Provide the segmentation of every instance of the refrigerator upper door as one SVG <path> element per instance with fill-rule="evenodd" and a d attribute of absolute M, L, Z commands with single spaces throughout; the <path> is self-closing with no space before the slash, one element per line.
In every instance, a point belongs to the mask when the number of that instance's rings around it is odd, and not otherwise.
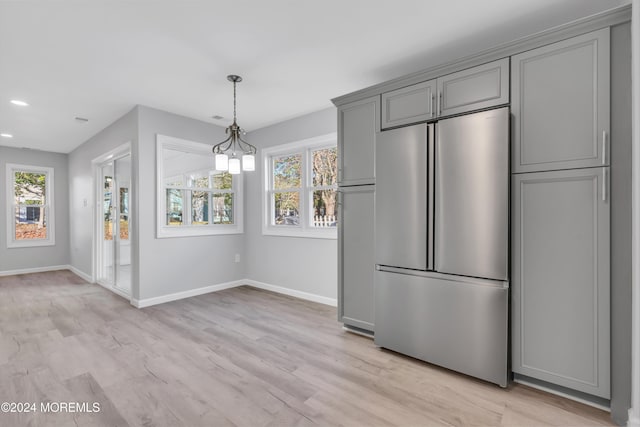
<path fill-rule="evenodd" d="M 422 124 L 381 132 L 376 141 L 376 180 L 375 213 L 376 238 L 375 253 L 376 264 L 422 270 L 427 270 L 428 204 L 427 176 L 428 172 L 428 136 L 432 131 L 432 125 Z"/>
<path fill-rule="evenodd" d="M 437 129 L 436 153 L 435 270 L 444 273 L 503 280 L 507 280 L 508 274 L 509 151 L 509 111 L 507 107 L 439 121 Z"/>

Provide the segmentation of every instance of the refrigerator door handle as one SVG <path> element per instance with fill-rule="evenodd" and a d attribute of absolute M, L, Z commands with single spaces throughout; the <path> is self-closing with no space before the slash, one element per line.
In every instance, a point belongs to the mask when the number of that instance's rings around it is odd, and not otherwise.
<path fill-rule="evenodd" d="M 435 217 L 434 219 L 435 209 L 435 146 L 435 124 L 429 124 L 428 126 L 427 139 L 428 149 L 427 180 L 428 189 L 427 212 L 427 270 L 434 270 L 434 254 L 435 250 L 434 227 Z"/>
<path fill-rule="evenodd" d="M 607 157 L 607 134 L 606 130 L 603 130 L 602 135 L 602 164 L 605 165 L 607 164 L 606 155 Z"/>
<path fill-rule="evenodd" d="M 602 201 L 606 202 L 608 196 L 607 191 L 608 193 L 607 173 L 608 169 L 607 168 L 603 168 L 602 187 Z"/>

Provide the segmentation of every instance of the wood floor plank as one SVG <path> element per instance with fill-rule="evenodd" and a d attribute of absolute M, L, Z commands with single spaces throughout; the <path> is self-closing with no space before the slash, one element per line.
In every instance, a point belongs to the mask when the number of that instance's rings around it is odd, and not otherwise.
<path fill-rule="evenodd" d="M 335 308 L 253 288 L 240 287 L 137 310 L 127 301 L 98 286 L 89 284 L 66 270 L 46 273 L 0 277 L 0 400 L 43 402 L 100 402 L 101 413 L 44 413 L 0 414 L 0 426 L 226 426 L 271 427 L 308 426 L 569 426 L 612 425 L 606 412 L 514 383 L 506 389 L 376 347 L 371 339 L 345 332 L 337 321 Z"/>

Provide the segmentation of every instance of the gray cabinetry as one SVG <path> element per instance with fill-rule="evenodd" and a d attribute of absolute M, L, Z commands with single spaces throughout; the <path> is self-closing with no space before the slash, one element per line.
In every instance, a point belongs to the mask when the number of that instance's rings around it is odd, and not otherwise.
<path fill-rule="evenodd" d="M 340 189 L 338 243 L 339 257 L 339 266 L 338 313 L 339 319 L 343 324 L 374 332 L 374 274 L 375 270 L 374 259 L 374 203 L 375 185 L 344 187 Z"/>
<path fill-rule="evenodd" d="M 609 163 L 608 155 L 609 121 L 610 112 L 609 29 L 607 28 L 519 54 L 512 57 L 512 112 L 514 116 L 513 130 L 512 171 L 517 172 L 527 172 L 601 166 Z"/>
<path fill-rule="evenodd" d="M 482 109 L 509 103 L 509 58 L 499 60 L 416 84 L 382 94 L 382 129 L 386 129 L 399 126 L 427 121 L 433 119 Z"/>
<path fill-rule="evenodd" d="M 380 128 L 379 118 L 380 116 L 378 95 L 363 100 L 343 105 L 338 108 L 338 139 L 339 185 L 359 185 L 375 183 L 375 145 L 376 135 Z"/>
<path fill-rule="evenodd" d="M 436 117 L 435 107 L 436 99 L 435 95 L 436 85 L 436 79 L 417 84 L 382 94 L 382 129 L 425 121 Z"/>
<path fill-rule="evenodd" d="M 438 116 L 447 116 L 492 107 L 509 103 L 509 58 L 503 59 L 444 76 L 437 79 L 439 101 Z"/>
<path fill-rule="evenodd" d="M 380 96 L 375 96 L 343 105 L 338 108 L 338 139 L 339 189 L 338 266 L 338 319 L 346 325 L 373 332 L 374 328 L 374 216 L 375 174 L 375 151 L 376 139 L 380 129 Z"/>
<path fill-rule="evenodd" d="M 513 175 L 512 185 L 512 310 L 512 368 L 514 372 L 608 399 L 610 394 L 610 211 L 608 191 L 609 167 L 602 167 Z"/>

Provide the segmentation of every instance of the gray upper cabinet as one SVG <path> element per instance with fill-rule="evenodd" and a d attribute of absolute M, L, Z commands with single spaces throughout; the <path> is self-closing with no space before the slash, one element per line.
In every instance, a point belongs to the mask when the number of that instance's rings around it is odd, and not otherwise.
<path fill-rule="evenodd" d="M 527 172 L 601 166 L 609 164 L 608 149 L 610 106 L 610 43 L 609 27 L 597 31 L 532 50 L 513 56 L 511 65 L 513 129 L 512 172 Z"/>
<path fill-rule="evenodd" d="M 374 258 L 374 203 L 375 185 L 344 187 L 340 189 L 338 241 L 339 255 L 338 269 L 339 273 L 338 288 L 338 319 L 345 324 L 373 332 L 374 328 L 374 275 L 375 271 Z"/>
<path fill-rule="evenodd" d="M 408 124 L 426 121 L 436 117 L 435 101 L 436 80 L 431 80 L 382 94 L 382 129 L 385 129 Z"/>
<path fill-rule="evenodd" d="M 509 59 L 505 58 L 431 80 L 388 92 L 382 94 L 382 129 L 386 129 L 426 121 L 440 117 L 448 116 L 492 107 L 509 103 Z"/>
<path fill-rule="evenodd" d="M 376 136 L 380 128 L 379 96 L 374 96 L 363 100 L 343 105 L 338 108 L 338 159 L 339 165 L 338 180 L 340 186 L 371 184 L 375 183 L 375 146 Z"/>
<path fill-rule="evenodd" d="M 536 173 L 514 174 L 512 184 L 512 311 L 512 368 L 514 372 L 608 399 L 610 395 L 610 210 L 608 190 L 609 167 L 601 167 Z"/>
<path fill-rule="evenodd" d="M 438 95 L 438 117 L 447 116 L 492 107 L 509 103 L 509 58 L 500 60 L 444 76 L 437 79 Z"/>

